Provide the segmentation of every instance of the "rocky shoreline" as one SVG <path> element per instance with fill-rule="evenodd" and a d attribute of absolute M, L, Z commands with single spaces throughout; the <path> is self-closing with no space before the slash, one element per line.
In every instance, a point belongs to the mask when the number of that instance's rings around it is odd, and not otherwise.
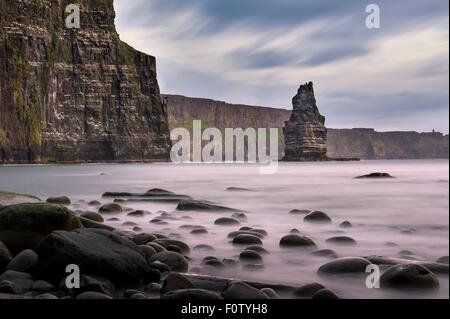
<path fill-rule="evenodd" d="M 0 299 L 184 299 L 188 300 L 215 299 L 327 299 L 346 298 L 345 292 L 336 292 L 319 282 L 306 282 L 302 285 L 294 286 L 265 282 L 243 281 L 206 275 L 209 269 L 235 269 L 239 267 L 255 272 L 264 267 L 265 258 L 270 252 L 263 246 L 270 229 L 259 229 L 246 226 L 248 219 L 246 212 L 161 189 L 152 189 L 143 193 L 121 192 L 107 192 L 98 200 L 73 203 L 68 196 L 52 197 L 43 202 L 34 196 L 0 191 Z M 360 279 L 363 283 L 367 276 L 367 266 L 378 265 L 382 272 L 380 280 L 381 289 L 433 292 L 440 288 L 440 276 L 448 276 L 448 256 L 443 256 L 435 261 L 424 261 L 406 250 L 401 258 L 384 256 L 338 256 L 333 250 L 320 246 L 295 228 L 279 238 L 279 249 L 298 251 L 307 251 L 316 256 L 324 256 L 329 260 L 317 269 L 318 277 L 345 280 L 350 277 Z M 229 228 L 230 232 L 226 240 L 242 252 L 234 259 L 214 255 L 214 248 L 207 244 L 193 246 L 175 234 L 163 234 L 163 231 L 143 232 L 139 225 L 124 220 L 124 229 L 112 227 L 112 222 L 119 222 L 118 214 L 148 219 L 155 230 L 176 219 L 185 219 L 189 224 L 190 214 L 195 212 L 224 213 L 216 218 L 214 225 Z M 325 212 L 293 209 L 289 214 L 296 218 L 300 217 L 304 223 L 336 225 L 336 233 L 326 241 L 331 245 L 354 246 L 358 241 L 344 234 L 343 229 L 355 227 L 349 220 L 338 224 Z M 160 211 L 156 217 L 150 212 L 134 209 L 132 204 L 141 202 L 176 203 L 178 208 L 171 212 Z M 67 265 L 76 265 L 80 269 L 79 288 L 71 288 L 72 273 L 67 271 Z M 184 224 L 179 228 L 199 235 L 208 233 L 208 226 Z M 190 254 L 194 251 L 204 251 L 202 267 L 192 267 Z M 371 174 L 367 178 L 387 177 L 382 174 Z M 230 188 L 230 191 L 252 191 L 246 189 Z"/>

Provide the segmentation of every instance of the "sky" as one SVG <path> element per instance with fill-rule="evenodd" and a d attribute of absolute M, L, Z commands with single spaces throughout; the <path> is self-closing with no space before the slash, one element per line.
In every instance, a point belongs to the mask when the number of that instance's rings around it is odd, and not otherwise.
<path fill-rule="evenodd" d="M 292 109 L 292 98 L 301 84 L 313 80 L 319 109 L 327 118 L 327 126 L 333 128 L 371 127 L 381 131 L 403 130 L 428 131 L 434 130 L 449 133 L 449 31 L 448 0 L 236 0 L 115 0 L 117 29 L 122 39 L 137 49 L 157 58 L 158 80 L 163 93 L 215 99 L 233 103 L 256 105 Z M 380 29 L 366 28 L 366 6 L 373 3 L 380 7 Z"/>

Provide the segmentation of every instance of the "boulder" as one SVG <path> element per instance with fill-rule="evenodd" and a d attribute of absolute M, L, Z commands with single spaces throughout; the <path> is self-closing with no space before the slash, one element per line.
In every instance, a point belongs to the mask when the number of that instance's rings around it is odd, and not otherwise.
<path fill-rule="evenodd" d="M 309 210 L 304 210 L 294 209 L 290 211 L 289 214 L 294 215 L 306 215 L 312 212 Z"/>
<path fill-rule="evenodd" d="M 313 240 L 307 237 L 294 234 L 284 236 L 279 243 L 280 247 L 284 247 L 288 248 L 293 247 L 316 247 L 316 245 Z"/>
<path fill-rule="evenodd" d="M 194 287 L 190 280 L 178 273 L 171 272 L 165 277 L 161 290 L 161 294 L 164 294 L 168 292 L 176 290 L 189 289 L 193 289 Z"/>
<path fill-rule="evenodd" d="M 51 197 L 46 200 L 47 203 L 57 204 L 64 205 L 70 205 L 71 203 L 71 201 L 69 197 L 65 196 L 60 196 L 58 197 Z"/>
<path fill-rule="evenodd" d="M 190 248 L 187 244 L 183 242 L 178 240 L 166 239 L 158 239 L 153 241 L 153 243 L 155 243 L 167 249 L 168 246 L 176 246 L 180 248 L 184 255 L 185 254 L 189 254 L 190 252 Z"/>
<path fill-rule="evenodd" d="M 425 267 L 421 265 L 415 264 L 403 264 L 401 265 L 397 265 L 390 268 L 381 276 L 380 281 L 380 286 L 384 288 L 407 289 L 405 290 L 416 289 L 438 289 L 440 286 L 439 281 L 435 274 Z"/>
<path fill-rule="evenodd" d="M 34 270 L 36 266 L 38 258 L 38 255 L 32 250 L 24 250 L 13 258 L 9 264 L 7 265 L 6 269 L 9 270 L 17 271 L 27 273 L 32 273 Z"/>
<path fill-rule="evenodd" d="M 262 242 L 260 238 L 253 235 L 239 235 L 234 238 L 233 239 L 232 243 L 236 245 L 262 245 Z"/>
<path fill-rule="evenodd" d="M 79 219 L 83 227 L 87 228 L 102 229 L 110 231 L 115 231 L 115 228 L 111 226 L 107 225 L 103 223 L 94 221 L 81 216 L 80 215 Z"/>
<path fill-rule="evenodd" d="M 213 300 L 222 299 L 222 298 L 219 294 L 205 290 L 201 289 L 183 289 L 185 290 L 181 290 L 171 291 L 163 295 L 160 299 L 171 300 L 184 300 L 188 301 L 193 300 Z"/>
<path fill-rule="evenodd" d="M 326 240 L 327 243 L 330 243 L 338 245 L 356 245 L 357 243 L 353 238 L 346 236 L 335 236 L 337 237 L 332 237 Z"/>
<path fill-rule="evenodd" d="M 0 240 L 7 246 L 11 253 L 16 254 L 26 249 L 36 250 L 47 235 L 56 230 L 60 230 L 69 231 L 83 227 L 81 223 L 74 213 L 64 206 L 46 203 L 27 203 L 9 206 L 0 209 Z"/>
<path fill-rule="evenodd" d="M 137 245 L 144 245 L 157 239 L 157 237 L 152 234 L 145 233 L 141 233 L 136 235 L 135 235 L 130 239 Z"/>
<path fill-rule="evenodd" d="M 224 290 L 222 291 L 222 295 L 224 299 L 232 299 L 237 300 L 248 299 L 252 300 L 263 299 L 269 299 L 269 297 L 263 292 L 243 282 L 234 281 L 229 283 L 228 283 Z"/>
<path fill-rule="evenodd" d="M 116 203 L 111 203 L 103 205 L 99 209 L 99 213 L 107 214 L 112 213 L 122 213 L 123 211 L 123 210 L 122 206 Z"/>
<path fill-rule="evenodd" d="M 141 251 L 138 246 L 131 241 L 112 232 L 98 229 L 80 229 L 71 232 L 63 231 L 56 231 L 49 235 L 42 243 L 38 251 L 39 257 L 37 271 L 41 278 L 48 279 L 52 282 L 58 281 L 65 276 L 65 270 L 67 265 L 72 264 L 78 265 L 85 275 L 93 275 L 107 278 L 117 284 L 129 284 L 140 280 L 148 269 L 148 265 L 145 256 Z"/>
<path fill-rule="evenodd" d="M 230 226 L 239 225 L 240 223 L 240 222 L 233 218 L 222 217 L 224 218 L 222 218 L 217 219 L 214 223 L 215 225 Z"/>
<path fill-rule="evenodd" d="M 246 250 L 240 253 L 239 259 L 240 261 L 246 263 L 251 262 L 255 262 L 260 263 L 258 262 L 263 262 L 263 259 L 260 254 L 254 251 L 250 250 Z"/>
<path fill-rule="evenodd" d="M 95 222 L 99 223 L 103 223 L 104 221 L 104 219 L 102 215 L 98 213 L 94 212 L 85 212 L 80 215 L 80 216 Z"/>
<path fill-rule="evenodd" d="M 335 275 L 339 274 L 360 273 L 366 273 L 367 266 L 371 265 L 370 261 L 364 258 L 356 257 L 345 257 L 343 258 L 339 258 L 329 262 L 321 266 L 317 272 L 321 275 Z"/>
<path fill-rule="evenodd" d="M 164 251 L 156 254 L 150 258 L 150 263 L 153 263 L 158 261 L 166 265 L 170 268 L 171 271 L 182 272 L 186 272 L 188 269 L 188 263 L 185 257 L 175 252 L 168 251 Z"/>
<path fill-rule="evenodd" d="M 13 282 L 6 280 L 4 280 L 0 282 L 0 294 L 5 294 L 20 295 L 22 292 L 22 290 L 18 285 Z"/>
<path fill-rule="evenodd" d="M 332 221 L 330 217 L 325 213 L 320 211 L 315 211 L 310 213 L 304 217 L 304 222 L 319 223 L 331 223 Z"/>
<path fill-rule="evenodd" d="M 448 266 L 449 262 L 449 256 L 444 256 L 440 258 L 435 262 L 445 264 L 447 264 Z"/>
<path fill-rule="evenodd" d="M 234 209 L 218 205 L 208 202 L 204 201 L 192 200 L 182 200 L 178 205 L 176 209 L 180 211 L 204 211 L 219 212 L 224 211 L 235 212 L 239 212 L 239 210 Z"/>

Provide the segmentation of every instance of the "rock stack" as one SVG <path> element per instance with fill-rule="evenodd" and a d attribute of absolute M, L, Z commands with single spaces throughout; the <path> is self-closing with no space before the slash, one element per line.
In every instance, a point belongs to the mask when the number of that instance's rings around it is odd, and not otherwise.
<path fill-rule="evenodd" d="M 328 160 L 327 153 L 327 129 L 325 126 L 325 117 L 321 115 L 316 104 L 314 92 L 313 83 L 311 82 L 304 85 L 301 85 L 296 95 L 293 99 L 293 111 L 290 120 L 286 122 L 283 130 L 285 138 L 286 148 L 284 161 L 323 161 Z"/>

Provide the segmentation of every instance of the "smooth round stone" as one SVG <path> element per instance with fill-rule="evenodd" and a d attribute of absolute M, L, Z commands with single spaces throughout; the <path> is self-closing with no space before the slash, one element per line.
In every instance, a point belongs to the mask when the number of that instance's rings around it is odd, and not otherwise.
<path fill-rule="evenodd" d="M 242 262 L 254 262 L 258 263 L 259 262 L 263 262 L 263 257 L 262 259 L 261 255 L 254 251 L 250 250 L 246 250 L 240 253 L 239 260 Z"/>
<path fill-rule="evenodd" d="M 85 292 L 80 294 L 75 298 L 78 299 L 113 299 L 113 298 L 107 295 L 101 293 L 95 292 Z"/>
<path fill-rule="evenodd" d="M 0 282 L 0 294 L 3 293 L 3 294 L 20 295 L 22 292 L 22 290 L 18 285 L 11 281 L 5 280 L 4 280 Z"/>
<path fill-rule="evenodd" d="M 340 226 L 342 228 L 351 228 L 352 226 L 351 222 L 347 221 L 345 221 L 341 223 Z"/>
<path fill-rule="evenodd" d="M 205 266 L 213 267 L 214 268 L 225 268 L 225 264 L 219 260 L 213 259 L 209 259 L 211 260 L 206 260 L 204 263 Z"/>
<path fill-rule="evenodd" d="M 65 196 L 60 196 L 58 197 L 51 197 L 46 200 L 47 203 L 55 204 L 66 205 L 70 205 L 71 203 L 71 201 L 69 197 Z"/>
<path fill-rule="evenodd" d="M 240 228 L 239 231 L 251 231 L 252 229 L 253 228 L 246 226 L 244 226 Z"/>
<path fill-rule="evenodd" d="M 236 245 L 262 245 L 262 243 L 261 239 L 255 236 L 251 235 L 239 235 L 234 238 L 233 239 L 232 243 Z"/>
<path fill-rule="evenodd" d="M 324 286 L 319 283 L 310 283 L 312 284 L 307 284 L 298 288 L 294 290 L 293 294 L 295 297 L 304 298 L 310 298 L 314 295 L 319 291 L 325 288 Z"/>
<path fill-rule="evenodd" d="M 197 235 L 208 234 L 208 231 L 206 229 L 202 228 L 196 228 L 192 230 L 191 231 L 190 233 L 194 235 Z"/>
<path fill-rule="evenodd" d="M 167 251 L 162 252 L 158 253 L 150 258 L 150 263 L 152 263 L 156 261 L 160 261 L 162 263 L 166 264 L 172 271 L 185 272 L 188 270 L 188 263 L 185 257 L 175 252 Z"/>
<path fill-rule="evenodd" d="M 370 261 L 364 258 L 356 257 L 345 257 L 343 258 L 339 258 L 329 262 L 321 266 L 318 271 L 319 274 L 328 275 L 344 274 L 357 273 L 366 273 L 367 266 L 371 265 Z"/>
<path fill-rule="evenodd" d="M 440 258 L 435 262 L 445 264 L 447 264 L 448 266 L 449 262 L 449 256 L 444 256 Z"/>
<path fill-rule="evenodd" d="M 204 264 L 209 261 L 213 260 L 220 261 L 217 257 L 213 256 L 207 256 L 203 258 L 202 263 Z"/>
<path fill-rule="evenodd" d="M 306 215 L 312 212 L 309 210 L 302 210 L 294 209 L 290 211 L 289 214 L 294 215 Z"/>
<path fill-rule="evenodd" d="M 59 299 L 58 297 L 53 294 L 48 293 L 44 293 L 39 295 L 38 295 L 34 297 L 34 299 L 38 299 L 51 300 L 55 300 Z"/>
<path fill-rule="evenodd" d="M 144 230 L 140 227 L 138 226 L 134 226 L 136 227 L 133 227 L 133 231 L 137 232 L 141 232 Z"/>
<path fill-rule="evenodd" d="M 269 253 L 266 249 L 261 246 L 253 245 L 255 246 L 250 246 L 245 249 L 246 250 L 254 251 L 260 254 L 267 254 Z"/>
<path fill-rule="evenodd" d="M 417 264 L 400 264 L 402 265 L 397 265 L 390 268 L 382 275 L 380 279 L 380 283 L 381 287 L 387 288 L 404 289 L 408 290 L 411 289 L 438 289 L 440 286 L 439 281 L 435 274 L 433 273 L 425 267 Z"/>
<path fill-rule="evenodd" d="M 223 261 L 222 261 L 225 266 L 228 267 L 232 268 L 237 266 L 238 263 L 239 262 L 233 259 L 224 258 Z"/>
<path fill-rule="evenodd" d="M 166 250 L 169 251 L 175 252 L 181 254 L 183 254 L 183 250 L 178 246 L 174 245 L 168 245 L 167 247 L 166 245 Z"/>
<path fill-rule="evenodd" d="M 155 261 L 153 262 L 149 262 L 151 269 L 155 269 L 159 271 L 161 272 L 159 273 L 165 273 L 171 271 L 170 267 L 164 263 L 163 263 L 159 261 Z"/>
<path fill-rule="evenodd" d="M 316 250 L 310 253 L 312 254 L 312 255 L 320 257 L 335 258 L 339 257 L 338 256 L 335 251 L 334 251 L 330 249 L 324 249 L 320 250 Z"/>
<path fill-rule="evenodd" d="M 157 239 L 153 234 L 143 233 L 139 234 L 138 234 L 132 237 L 132 240 L 135 244 L 140 245 L 144 245 Z"/>
<path fill-rule="evenodd" d="M 324 289 L 320 290 L 315 294 L 312 297 L 312 299 L 319 300 L 327 300 L 340 299 L 334 292 L 328 289 Z"/>
<path fill-rule="evenodd" d="M 340 245 L 356 245 L 357 243 L 354 239 L 346 236 L 335 236 L 337 237 L 332 237 L 326 240 L 326 242 L 335 244 Z"/>
<path fill-rule="evenodd" d="M 162 246 L 156 243 L 152 242 L 149 242 L 145 244 L 150 247 L 151 247 L 156 250 L 157 253 L 162 252 L 167 250 Z"/>
<path fill-rule="evenodd" d="M 100 202 L 96 200 L 93 200 L 89 202 L 88 205 L 89 206 L 100 206 L 101 204 Z"/>
<path fill-rule="evenodd" d="M 148 214 L 150 213 L 142 210 L 136 210 L 134 211 L 133 211 L 127 214 L 128 216 L 137 217 L 143 217 Z"/>
<path fill-rule="evenodd" d="M 192 249 L 196 250 L 209 251 L 214 251 L 214 248 L 212 246 L 205 244 L 201 244 L 196 246 Z"/>
<path fill-rule="evenodd" d="M 281 298 L 276 291 L 271 288 L 262 288 L 261 291 L 262 292 L 267 295 L 270 299 L 279 299 Z"/>
<path fill-rule="evenodd" d="M 123 212 L 123 210 L 122 206 L 116 203 L 110 203 L 104 205 L 99 208 L 99 212 L 102 213 L 119 213 Z"/>
<path fill-rule="evenodd" d="M 95 212 L 85 212 L 80 215 L 80 216 L 95 222 L 102 223 L 104 222 L 104 220 L 103 216 Z"/>
<path fill-rule="evenodd" d="M 39 280 L 35 282 L 34 282 L 31 288 L 31 290 L 41 292 L 48 292 L 54 290 L 55 288 L 52 284 L 45 281 Z"/>
<path fill-rule="evenodd" d="M 320 211 L 315 211 L 310 213 L 304 217 L 304 222 L 319 223 L 331 223 L 332 221 L 330 217 L 325 213 Z"/>
<path fill-rule="evenodd" d="M 137 223 L 129 221 L 127 221 L 125 222 L 121 225 L 130 227 L 134 226 L 137 226 Z"/>
<path fill-rule="evenodd" d="M 226 226 L 230 226 L 239 225 L 240 223 L 240 222 L 233 218 L 231 218 L 223 217 L 218 219 L 213 223 L 216 225 Z"/>
<path fill-rule="evenodd" d="M 149 299 L 149 296 L 144 293 L 140 292 L 141 293 L 137 293 L 131 296 L 130 299 L 134 300 L 141 299 Z"/>
<path fill-rule="evenodd" d="M 268 234 L 266 230 L 262 229 L 253 229 L 255 228 L 251 229 L 252 232 L 261 234 L 263 236 L 267 236 Z"/>
<path fill-rule="evenodd" d="M 399 253 L 399 255 L 415 255 L 414 252 L 413 252 L 409 250 L 401 250 Z"/>
<path fill-rule="evenodd" d="M 235 213 L 232 215 L 232 219 L 233 218 L 241 220 L 247 220 L 247 218 L 246 214 L 242 213 Z"/>
<path fill-rule="evenodd" d="M 310 238 L 293 234 L 292 234 L 284 236 L 279 243 L 280 247 L 314 247 L 317 245 Z"/>
<path fill-rule="evenodd" d="M 291 229 L 289 233 L 292 234 L 300 234 L 300 231 L 297 229 Z"/>
<path fill-rule="evenodd" d="M 236 231 L 232 232 L 227 235 L 227 238 L 234 238 L 238 236 L 239 235 L 250 235 L 255 236 L 261 239 L 265 238 L 264 237 L 262 234 L 255 232 L 251 231 Z"/>
<path fill-rule="evenodd" d="M 189 254 L 190 252 L 190 248 L 187 244 L 183 242 L 178 240 L 168 239 L 159 239 L 152 241 L 166 248 L 166 250 L 168 246 L 178 246 L 181 250 L 183 254 Z"/>
<path fill-rule="evenodd" d="M 10 270 L 28 273 L 30 273 L 35 269 L 38 259 L 38 255 L 32 250 L 24 250 L 13 258 L 8 265 L 7 264 L 6 270 Z"/>
<path fill-rule="evenodd" d="M 108 220 L 106 221 L 115 222 L 120 221 L 120 219 L 115 217 L 113 218 L 106 219 Z"/>
<path fill-rule="evenodd" d="M 147 259 L 147 260 L 151 260 L 150 259 L 153 255 L 157 254 L 157 252 L 153 247 L 146 245 L 139 245 L 139 249 L 144 253 Z"/>
<path fill-rule="evenodd" d="M 164 294 L 170 291 L 180 290 L 187 289 L 192 289 L 195 287 L 194 286 L 190 280 L 184 276 L 178 273 L 169 273 L 165 278 L 163 282 L 161 290 L 161 294 Z"/>

